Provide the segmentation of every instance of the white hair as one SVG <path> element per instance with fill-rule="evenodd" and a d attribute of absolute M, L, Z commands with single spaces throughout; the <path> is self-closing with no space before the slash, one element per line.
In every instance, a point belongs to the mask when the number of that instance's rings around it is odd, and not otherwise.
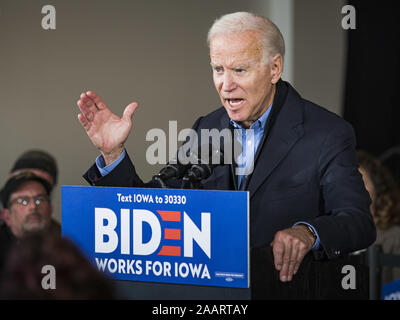
<path fill-rule="evenodd" d="M 247 12 L 237 12 L 235 13 L 227 14 L 217 19 L 208 32 L 207 41 L 209 48 L 213 38 L 218 35 L 228 35 L 253 30 L 259 31 L 260 33 L 263 46 L 263 57 L 265 65 L 269 63 L 269 58 L 279 53 L 284 59 L 285 47 L 283 36 L 277 26 L 270 20 L 262 16 Z"/>

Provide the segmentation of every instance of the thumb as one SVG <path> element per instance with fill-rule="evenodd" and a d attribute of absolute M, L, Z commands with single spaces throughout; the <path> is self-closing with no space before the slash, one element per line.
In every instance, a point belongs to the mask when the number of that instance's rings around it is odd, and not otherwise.
<path fill-rule="evenodd" d="M 129 104 L 125 109 L 123 113 L 123 117 L 122 118 L 126 121 L 130 122 L 132 118 L 134 112 L 138 106 L 139 106 L 137 102 L 132 102 L 134 103 Z"/>

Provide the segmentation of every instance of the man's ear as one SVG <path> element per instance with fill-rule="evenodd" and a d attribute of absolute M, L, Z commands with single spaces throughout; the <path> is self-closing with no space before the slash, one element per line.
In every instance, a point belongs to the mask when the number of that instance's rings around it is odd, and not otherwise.
<path fill-rule="evenodd" d="M 275 56 L 271 57 L 270 65 L 271 71 L 271 82 L 272 84 L 276 84 L 279 80 L 281 77 L 283 70 L 283 56 L 282 58 L 281 54 L 276 54 Z"/>
<path fill-rule="evenodd" d="M 10 222 L 10 215 L 11 213 L 9 209 L 8 209 L 5 208 L 0 211 L 0 216 L 9 227 L 10 223 L 9 225 Z"/>

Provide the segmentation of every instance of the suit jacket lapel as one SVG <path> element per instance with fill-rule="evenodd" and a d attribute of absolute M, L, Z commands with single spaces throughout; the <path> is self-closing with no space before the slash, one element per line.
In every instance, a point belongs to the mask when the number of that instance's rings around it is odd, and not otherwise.
<path fill-rule="evenodd" d="M 232 189 L 237 190 L 237 184 L 236 177 L 234 173 L 235 168 L 233 162 L 232 164 L 228 164 L 221 166 L 220 173 L 224 172 L 220 179 L 217 179 L 217 183 L 218 189 L 227 190 Z M 225 112 L 222 118 L 221 117 L 220 126 L 217 130 L 221 130 L 228 128 L 231 130 L 232 143 L 231 141 L 232 150 L 224 150 L 224 152 L 232 152 L 232 159 L 234 162 L 233 147 L 234 143 L 233 133 L 233 129 L 230 123 L 229 115 Z M 223 146 L 223 142 L 221 140 L 221 146 Z"/>
<path fill-rule="evenodd" d="M 256 161 L 253 173 L 249 178 L 248 184 L 246 189 L 249 190 L 251 198 L 260 186 L 270 175 L 273 171 L 285 157 L 295 144 L 304 135 L 303 122 L 303 113 L 302 100 L 294 88 L 280 80 L 279 84 L 280 92 L 277 100 L 283 99 L 283 101 L 274 101 L 274 108 L 281 104 L 279 112 L 264 142 L 260 147 L 261 149 Z M 218 176 L 222 177 L 216 181 L 218 189 L 231 189 L 232 187 L 237 191 L 237 177 L 234 173 L 235 168 L 234 164 L 220 166 Z M 220 120 L 218 129 L 231 128 L 230 121 L 226 112 Z M 287 86 L 287 95 L 286 92 L 284 86 Z"/>
<path fill-rule="evenodd" d="M 289 86 L 289 90 L 287 98 L 282 107 L 272 128 L 263 145 L 258 158 L 255 164 L 253 173 L 249 181 L 248 188 L 251 198 L 260 186 L 269 176 L 290 151 L 295 144 L 304 134 L 303 124 L 303 115 L 302 104 L 300 98 L 293 88 Z"/>

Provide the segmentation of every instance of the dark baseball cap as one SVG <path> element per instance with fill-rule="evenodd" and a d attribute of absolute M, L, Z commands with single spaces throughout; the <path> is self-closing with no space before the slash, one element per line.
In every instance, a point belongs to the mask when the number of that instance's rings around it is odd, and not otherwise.
<path fill-rule="evenodd" d="M 11 194 L 17 190 L 20 186 L 26 182 L 31 181 L 37 181 L 43 185 L 46 191 L 47 195 L 50 195 L 52 187 L 47 181 L 36 175 L 31 172 L 23 172 L 11 177 L 6 183 L 0 193 L 1 201 L 4 207 L 8 209 L 9 199 Z"/>
<path fill-rule="evenodd" d="M 17 172 L 24 169 L 36 169 L 41 170 L 48 173 L 52 177 L 55 185 L 57 183 L 58 171 L 57 163 L 55 159 L 52 155 L 45 151 L 41 150 L 29 150 L 21 155 L 16 161 L 13 166 L 10 172 Z"/>

